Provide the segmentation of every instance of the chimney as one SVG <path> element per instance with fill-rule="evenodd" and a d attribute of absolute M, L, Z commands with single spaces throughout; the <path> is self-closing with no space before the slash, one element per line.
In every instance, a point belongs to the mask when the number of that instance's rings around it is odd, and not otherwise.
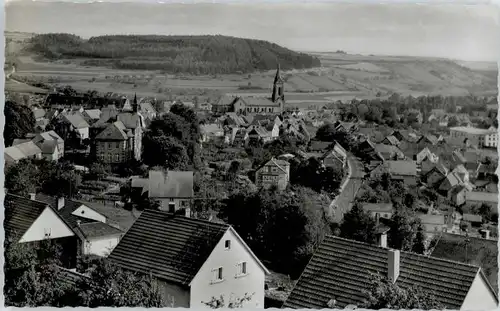
<path fill-rule="evenodd" d="M 388 279 L 394 283 L 395 283 L 399 275 L 400 271 L 400 251 L 398 250 L 389 249 L 388 252 Z"/>
<path fill-rule="evenodd" d="M 36 200 L 36 193 L 29 193 L 29 196 L 30 200 Z"/>
<path fill-rule="evenodd" d="M 76 220 L 77 225 L 79 228 L 81 224 L 81 220 Z"/>
<path fill-rule="evenodd" d="M 380 232 L 377 237 L 379 247 L 387 248 L 387 232 Z"/>
<path fill-rule="evenodd" d="M 59 197 L 57 201 L 57 209 L 60 210 L 65 206 L 65 198 L 63 197 Z"/>
<path fill-rule="evenodd" d="M 483 229 L 482 231 L 481 229 L 481 234 L 484 239 L 489 239 L 490 237 L 490 230 Z"/>

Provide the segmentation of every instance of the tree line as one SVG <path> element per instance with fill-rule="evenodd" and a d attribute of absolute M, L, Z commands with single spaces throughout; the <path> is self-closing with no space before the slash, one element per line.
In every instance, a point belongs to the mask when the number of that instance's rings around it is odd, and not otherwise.
<path fill-rule="evenodd" d="M 217 74 L 247 72 L 275 69 L 278 61 L 283 69 L 300 68 L 308 68 L 320 66 L 319 59 L 310 55 L 296 52 L 266 41 L 240 38 L 217 35 L 194 36 L 122 35 L 97 36 L 86 40 L 74 35 L 61 33 L 35 35 L 31 40 L 30 47 L 32 51 L 51 59 L 72 58 L 92 58 L 84 63 L 90 66 L 99 66 L 106 65 L 124 69 L 163 70 L 173 73 L 184 72 L 194 74 Z"/>

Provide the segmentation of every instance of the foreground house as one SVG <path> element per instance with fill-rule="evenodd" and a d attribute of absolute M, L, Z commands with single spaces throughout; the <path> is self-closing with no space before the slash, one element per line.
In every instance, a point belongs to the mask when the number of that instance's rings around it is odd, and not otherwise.
<path fill-rule="evenodd" d="M 327 236 L 315 253 L 283 307 L 297 309 L 306 308 L 319 309 L 328 308 L 332 299 L 336 302 L 335 307 L 340 309 L 349 306 L 360 306 L 364 301 L 363 290 L 369 290 L 371 273 L 387 277 L 403 289 L 415 285 L 432 293 L 439 302 L 448 309 L 465 310 L 492 310 L 498 307 L 498 298 L 480 267 L 465 264 L 401 251 L 332 236 Z"/>
<path fill-rule="evenodd" d="M 32 141 L 27 141 L 4 149 L 4 156 L 6 165 L 14 164 L 23 159 L 29 158 L 36 159 L 42 159 L 42 150 Z"/>
<path fill-rule="evenodd" d="M 264 287 L 265 277 L 269 272 L 231 226 L 176 215 L 163 211 L 145 210 L 113 251 L 109 257 L 112 262 L 125 269 L 139 273 L 150 274 L 158 280 L 161 286 L 162 293 L 166 299 L 176 307 L 195 308 L 210 308 L 203 303 L 208 302 L 214 297 L 219 298 L 222 294 L 226 303 L 233 299 L 242 298 L 246 294 L 251 295 L 251 299 L 245 303 L 243 307 L 264 309 Z"/>

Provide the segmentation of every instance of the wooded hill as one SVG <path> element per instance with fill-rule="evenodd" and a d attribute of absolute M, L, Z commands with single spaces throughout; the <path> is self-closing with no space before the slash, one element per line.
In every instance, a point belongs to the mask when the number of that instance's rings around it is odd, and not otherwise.
<path fill-rule="evenodd" d="M 193 36 L 126 35 L 113 35 L 93 37 L 87 40 L 74 35 L 62 34 L 47 34 L 35 35 L 30 41 L 29 50 L 50 59 L 86 58 L 82 65 L 93 66 L 110 66 L 121 69 L 162 70 L 173 73 L 212 74 L 243 73 L 252 72 L 256 70 L 270 70 L 276 68 L 278 61 L 283 69 L 301 68 L 308 68 L 320 66 L 319 59 L 310 55 L 296 52 L 266 41 L 240 38 L 217 35 Z"/>

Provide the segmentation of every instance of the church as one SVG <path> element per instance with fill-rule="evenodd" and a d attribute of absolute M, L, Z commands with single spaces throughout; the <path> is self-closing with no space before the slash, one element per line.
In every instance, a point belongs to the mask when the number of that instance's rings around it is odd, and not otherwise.
<path fill-rule="evenodd" d="M 212 111 L 216 113 L 234 112 L 240 114 L 245 115 L 257 113 L 260 114 L 280 114 L 283 112 L 285 103 L 284 96 L 284 81 L 281 75 L 279 64 L 274 79 L 272 93 L 270 98 L 264 97 L 239 96 L 235 97 L 226 95 L 221 97 L 218 102 L 212 105 Z"/>

